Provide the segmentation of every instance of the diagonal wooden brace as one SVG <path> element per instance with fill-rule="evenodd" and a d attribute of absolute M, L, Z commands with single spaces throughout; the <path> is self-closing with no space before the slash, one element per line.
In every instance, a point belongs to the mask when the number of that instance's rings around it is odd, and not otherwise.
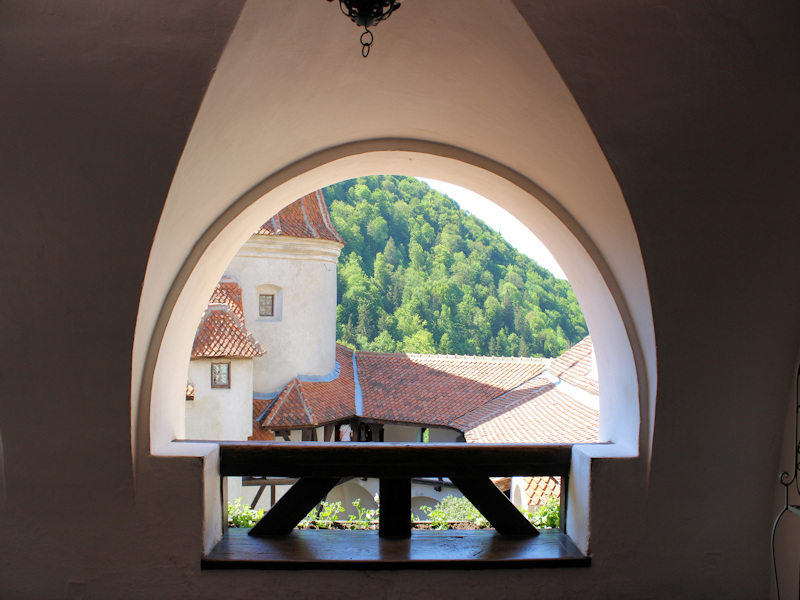
<path fill-rule="evenodd" d="M 451 480 L 479 511 L 494 527 L 497 532 L 503 535 L 524 536 L 530 537 L 538 535 L 538 531 L 489 478 L 450 477 Z"/>
<path fill-rule="evenodd" d="M 264 516 L 250 531 L 249 535 L 259 537 L 282 535 L 288 535 L 305 516 L 340 482 L 340 478 L 305 477 L 298 480 Z"/>

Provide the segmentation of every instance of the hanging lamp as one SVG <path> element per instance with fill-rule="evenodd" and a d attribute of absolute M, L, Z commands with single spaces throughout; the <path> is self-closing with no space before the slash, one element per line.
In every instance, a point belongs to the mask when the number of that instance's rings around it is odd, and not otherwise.
<path fill-rule="evenodd" d="M 362 55 L 365 59 L 369 53 L 374 37 L 369 28 L 375 26 L 381 21 L 386 19 L 400 7 L 402 0 L 339 0 L 341 11 L 360 27 L 364 27 L 365 31 L 361 34 L 360 39 L 362 46 Z M 331 3 L 335 0 L 327 0 Z"/>

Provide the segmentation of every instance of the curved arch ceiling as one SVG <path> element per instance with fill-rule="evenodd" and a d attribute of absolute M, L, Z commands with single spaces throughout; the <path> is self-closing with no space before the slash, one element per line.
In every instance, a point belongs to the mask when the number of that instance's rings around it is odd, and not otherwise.
<path fill-rule="evenodd" d="M 150 448 L 147 415 L 137 414 L 140 390 L 147 394 L 147 360 L 155 360 L 151 344 L 158 336 L 161 306 L 183 286 L 181 270 L 198 242 L 213 225 L 234 220 L 223 215 L 258 185 L 278 173 L 299 178 L 282 188 L 284 197 L 259 203 L 274 209 L 330 181 L 331 173 L 303 161 L 335 148 L 375 140 L 409 139 L 441 149 L 440 161 L 422 161 L 403 170 L 394 155 L 395 171 L 447 180 L 482 193 L 525 221 L 560 259 L 572 242 L 537 225 L 531 195 L 513 193 L 502 179 L 447 159 L 447 149 L 484 158 L 524 181 L 536 183 L 563 219 L 572 219 L 607 270 L 604 276 L 617 302 L 631 308 L 626 326 L 641 368 L 638 380 L 645 381 L 642 419 L 646 424 L 655 389 L 655 353 L 648 292 L 636 234 L 616 180 L 585 119 L 549 59 L 510 1 L 490 2 L 463 0 L 455 13 L 447 3 L 410 2 L 375 30 L 376 42 L 368 59 L 361 58 L 357 29 L 331 5 L 310 0 L 291 4 L 250 2 L 245 7 L 211 82 L 175 175 L 154 242 L 144 286 L 134 346 L 134 374 L 145 374 L 144 388 L 134 376 L 133 423 L 138 423 L 140 448 Z M 153 447 L 170 440 L 172 430 L 153 415 Z M 579 259 L 563 266 L 574 283 L 589 276 Z M 206 263 L 213 280 L 227 263 Z M 583 306 L 587 301 L 575 285 Z M 360 167 L 347 164 L 350 173 Z M 247 234 L 245 227 L 233 236 Z"/>

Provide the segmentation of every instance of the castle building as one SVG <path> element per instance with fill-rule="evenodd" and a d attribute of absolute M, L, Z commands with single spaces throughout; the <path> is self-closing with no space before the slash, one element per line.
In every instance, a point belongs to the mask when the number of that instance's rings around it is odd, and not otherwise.
<path fill-rule="evenodd" d="M 336 265 L 343 241 L 332 224 L 320 189 L 290 204 L 261 226 L 238 251 L 215 290 L 198 327 L 190 363 L 186 413 L 187 439 L 391 442 L 552 443 L 589 443 L 598 441 L 598 381 L 589 336 L 557 359 L 404 354 L 358 352 L 335 342 Z M 543 501 L 542 490 L 558 496 L 559 484 L 554 478 L 497 478 L 496 483 L 523 508 L 532 508 Z M 270 479 L 270 495 L 264 495 L 256 480 L 228 478 L 228 495 L 267 509 L 289 488 Z M 374 479 L 342 483 L 329 494 L 329 501 L 341 500 L 348 516 L 354 499 L 359 499 L 363 508 L 373 508 L 379 481 Z M 435 503 L 447 494 L 461 495 L 452 483 L 418 479 L 412 487 L 413 509 Z M 220 369 L 225 372 L 224 384 L 214 383 Z"/>
<path fill-rule="evenodd" d="M 0 387 L 0 598 L 240 599 L 275 590 L 285 597 L 398 597 L 643 599 L 710 598 L 741 600 L 776 597 L 770 552 L 772 524 L 786 497 L 778 476 L 794 469 L 797 374 L 800 355 L 800 201 L 800 32 L 797 0 L 714 2 L 471 0 L 436 2 L 409 0 L 377 29 L 370 57 L 361 58 L 357 28 L 334 3 L 225 0 L 50 0 L 0 2 L 0 126 L 1 278 L 8 301 L 0 317 L 3 363 Z M 602 389 L 598 443 L 572 447 L 567 534 L 593 561 L 584 569 L 504 568 L 458 560 L 434 574 L 431 563 L 379 570 L 203 570 L 202 557 L 221 536 L 220 445 L 184 442 L 186 365 L 202 311 L 231 258 L 263 220 L 311 190 L 375 172 L 430 177 L 472 189 L 512 212 L 551 249 L 576 291 L 592 334 Z M 797 597 L 800 519 L 788 513 L 774 539 L 782 598 Z"/>

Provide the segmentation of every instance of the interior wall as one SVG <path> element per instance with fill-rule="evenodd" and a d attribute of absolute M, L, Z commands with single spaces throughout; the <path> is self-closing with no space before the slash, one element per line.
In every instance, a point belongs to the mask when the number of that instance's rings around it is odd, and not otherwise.
<path fill-rule="evenodd" d="M 800 64 L 795 58 L 800 52 L 800 6 L 797 2 L 683 3 L 666 7 L 647 2 L 589 4 L 577 0 L 555 3 L 515 0 L 516 6 L 545 47 L 588 120 L 620 184 L 637 230 L 648 275 L 658 349 L 659 386 L 650 487 L 653 498 L 674 496 L 678 506 L 691 506 L 707 533 L 691 541 L 699 546 L 693 561 L 712 574 L 740 558 L 729 524 L 746 522 L 762 589 L 751 594 L 764 597 L 768 584 L 770 527 L 783 496 L 777 476 L 794 462 L 790 451 L 780 452 L 787 417 L 794 407 L 793 389 L 800 345 L 800 285 L 797 190 L 800 185 Z M 686 543 L 687 516 L 673 505 L 652 503 L 659 516 L 653 545 L 669 540 L 677 559 Z M 796 558 L 800 547 L 788 534 L 778 552 Z M 796 563 L 782 573 L 784 583 L 797 590 Z"/>
<path fill-rule="evenodd" d="M 684 3 L 664 7 L 648 1 L 516 3 L 556 65 L 538 59 L 542 51 L 509 2 L 436 2 L 405 2 L 401 11 L 379 27 L 369 60 L 360 59 L 356 28 L 327 3 L 308 0 L 263 3 L 265 14 L 247 13 L 239 48 L 259 67 L 247 86 L 205 100 L 231 109 L 229 118 L 208 126 L 206 141 L 186 139 L 216 62 L 242 4 L 210 1 L 54 1 L 0 3 L 0 116 L 2 280 L 14 296 L 0 319 L 6 369 L 0 379 L 0 409 L 6 500 L 0 511 L 0 593 L 1 597 L 127 598 L 247 598 L 272 587 L 289 596 L 346 597 L 357 588 L 381 597 L 486 596 L 568 598 L 763 598 L 769 594 L 768 536 L 776 505 L 776 475 L 793 461 L 782 451 L 800 340 L 798 254 L 798 68 L 797 3 Z M 641 463 L 579 460 L 575 468 L 592 470 L 595 496 L 615 497 L 592 522 L 593 562 L 591 569 L 499 572 L 335 573 L 201 573 L 202 521 L 216 516 L 202 503 L 204 473 L 215 457 L 147 458 L 133 487 L 130 386 L 138 388 L 148 353 L 131 351 L 134 337 L 162 326 L 141 297 L 166 296 L 196 237 L 179 238 L 160 278 L 140 290 L 158 222 L 185 218 L 189 232 L 201 231 L 215 221 L 229 200 L 230 176 L 245 191 L 278 164 L 295 164 L 318 146 L 337 144 L 356 122 L 355 134 L 424 137 L 478 150 L 538 182 L 582 222 L 619 281 L 638 324 L 643 297 L 652 297 L 652 349 L 658 339 L 658 412 L 650 414 L 654 442 L 648 488 Z M 290 105 L 294 95 L 327 101 L 309 120 L 313 130 L 334 127 L 330 139 L 292 135 L 305 120 L 280 110 L 244 139 L 251 93 L 265 106 Z M 577 172 L 620 203 L 576 210 L 584 193 Z M 635 228 L 641 250 L 602 244 L 620 220 Z M 647 271 L 648 290 L 629 289 L 624 274 L 634 262 Z M 584 155 L 581 144 L 595 135 L 612 171 Z M 262 168 L 247 171 L 235 160 L 240 152 L 263 156 Z M 181 155 L 191 169 L 196 188 L 174 175 Z M 568 86 L 555 93 L 546 83 L 561 74 Z M 462 182 L 481 191 L 482 177 L 470 175 Z M 436 123 L 462 126 L 452 139 Z M 168 193 L 184 198 L 162 211 Z M 579 118 L 566 130 L 559 127 L 570 114 Z M 342 76 L 326 87 L 325 71 Z M 785 538 L 785 549 L 796 551 L 795 539 Z M 381 111 L 393 117 L 380 129 Z"/>
<path fill-rule="evenodd" d="M 130 401 L 132 344 L 142 284 L 151 246 L 169 187 L 206 87 L 241 8 L 241 2 L 209 0 L 166 6 L 160 1 L 88 1 L 4 2 L 0 6 L 0 165 L 2 287 L 12 305 L 0 317 L 4 370 L 13 377 L 0 376 L 0 429 L 2 433 L 6 499 L 0 518 L 0 597 L 74 597 L 92 581 L 121 574 L 143 554 L 150 534 L 142 532 L 134 499 L 130 439 Z M 180 492 L 171 502 L 183 502 Z"/>

